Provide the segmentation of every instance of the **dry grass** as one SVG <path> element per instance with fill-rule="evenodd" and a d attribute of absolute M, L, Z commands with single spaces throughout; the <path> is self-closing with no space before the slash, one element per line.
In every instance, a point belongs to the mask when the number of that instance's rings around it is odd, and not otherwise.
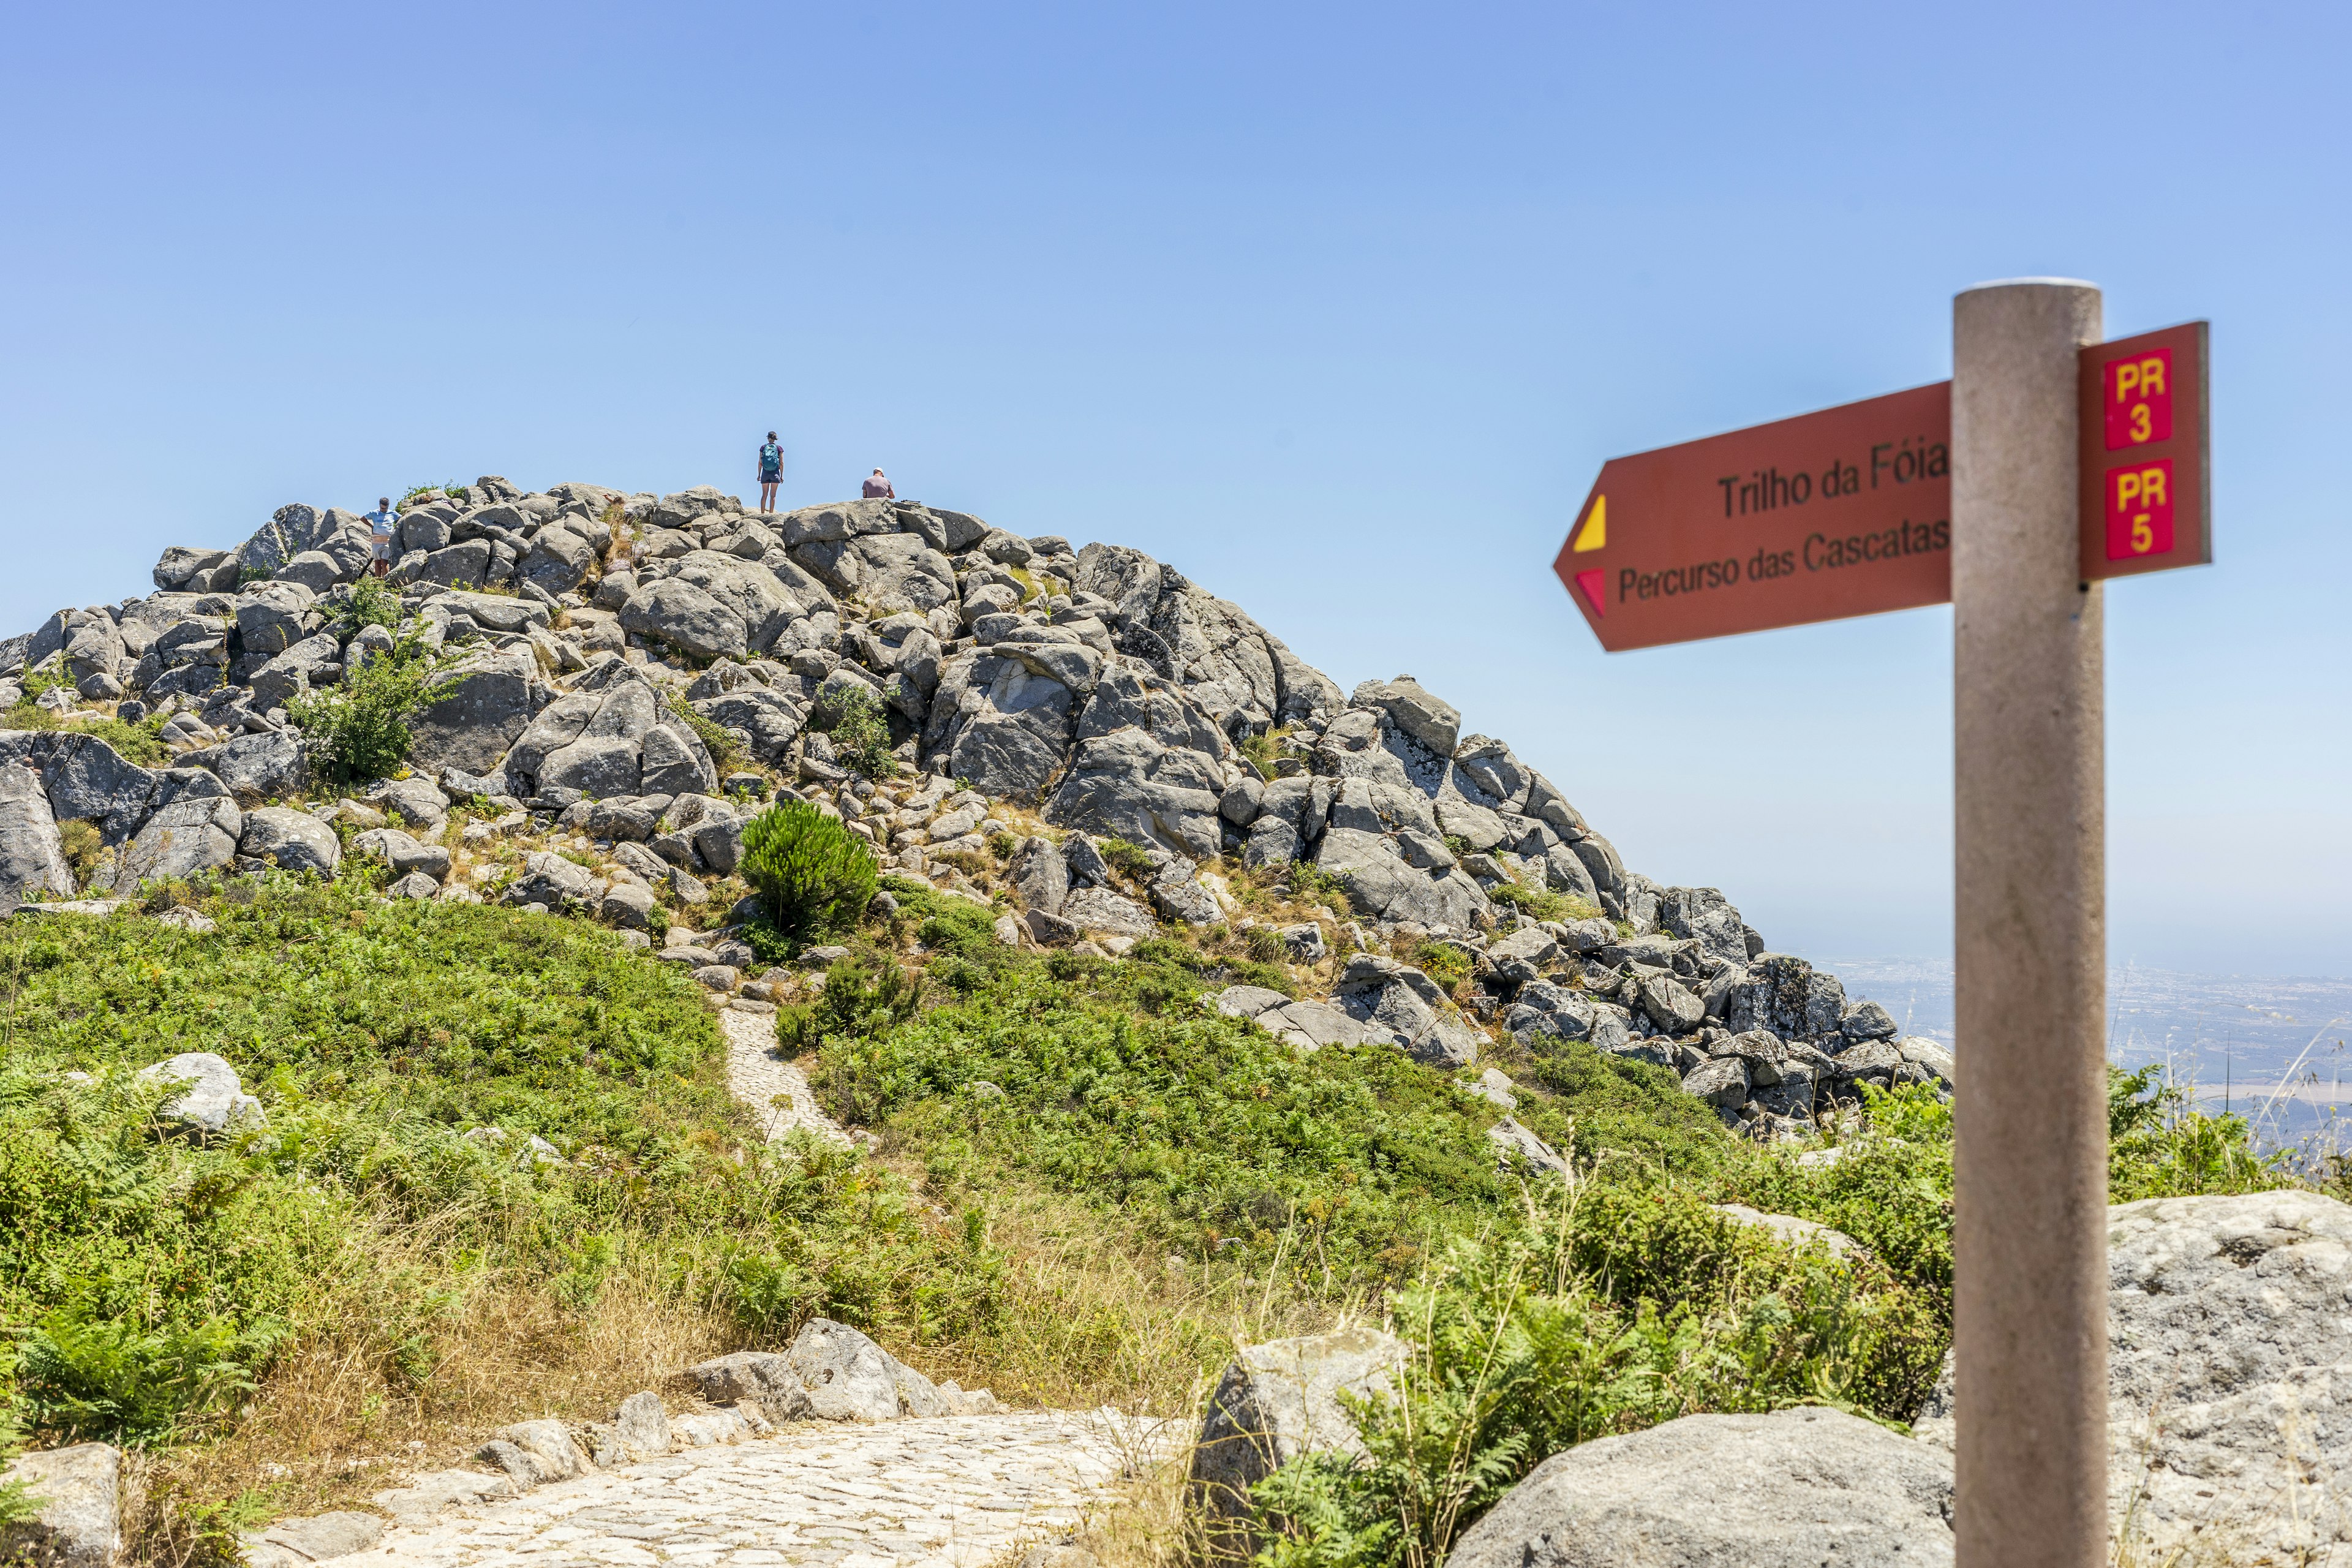
<path fill-rule="evenodd" d="M 345 1271 L 348 1285 L 320 1314 L 333 1328 L 306 1337 L 271 1373 L 220 1437 L 139 1462 L 125 1523 L 143 1562 L 177 1566 L 218 1554 L 221 1531 L 273 1516 L 367 1506 L 366 1499 L 412 1473 L 461 1463 L 499 1426 L 548 1415 L 580 1422 L 608 1420 L 621 1398 L 660 1385 L 687 1365 L 740 1344 L 741 1332 L 724 1313 L 688 1304 L 695 1292 L 663 1285 L 647 1260 L 623 1260 L 586 1312 L 559 1301 L 549 1290 L 491 1273 L 475 1277 L 448 1306 L 435 1335 L 436 1362 L 415 1387 L 387 1374 L 398 1350 L 383 1307 L 387 1280 L 425 1266 L 424 1243 L 380 1235 L 363 1267 Z"/>
<path fill-rule="evenodd" d="M 952 1345 L 889 1348 L 935 1378 L 951 1378 L 967 1387 L 987 1386 L 1010 1405 L 1069 1409 L 1112 1407 L 1132 1417 L 1188 1416 L 1200 1409 L 1213 1379 L 1240 1344 L 1328 1329 L 1349 1307 L 1300 1300 L 1235 1264 L 1202 1264 L 1164 1257 L 1114 1234 L 1101 1215 L 1067 1195 L 1018 1188 L 991 1195 L 989 1243 L 1009 1257 L 1002 1315 L 995 1328 Z M 877 1157 L 920 1188 L 921 1164 L 886 1138 Z"/>

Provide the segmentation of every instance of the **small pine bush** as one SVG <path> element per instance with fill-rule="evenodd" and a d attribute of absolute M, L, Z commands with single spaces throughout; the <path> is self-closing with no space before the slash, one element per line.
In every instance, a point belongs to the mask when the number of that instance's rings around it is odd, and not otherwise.
<path fill-rule="evenodd" d="M 869 847 L 840 821 L 803 801 L 787 800 L 753 818 L 744 828 L 740 872 L 756 891 L 771 922 L 791 942 L 807 944 L 851 926 L 876 894 L 878 870 Z"/>

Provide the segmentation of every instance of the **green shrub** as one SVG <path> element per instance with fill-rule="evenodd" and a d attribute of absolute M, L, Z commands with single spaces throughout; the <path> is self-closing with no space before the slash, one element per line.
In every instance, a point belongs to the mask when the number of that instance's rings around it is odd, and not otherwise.
<path fill-rule="evenodd" d="M 715 766 L 722 771 L 734 764 L 739 750 L 733 739 L 725 729 L 693 710 L 682 694 L 673 692 L 668 700 L 671 711 L 695 733 L 709 752 Z"/>
<path fill-rule="evenodd" d="M 1268 926 L 1258 926 L 1249 931 L 1246 944 L 1252 958 L 1262 963 L 1279 963 L 1287 957 L 1287 946 L 1279 931 Z"/>
<path fill-rule="evenodd" d="M 1453 992 L 1470 977 L 1473 960 L 1461 949 L 1444 943 L 1431 942 L 1420 946 L 1412 960 L 1417 966 L 1445 992 Z"/>
<path fill-rule="evenodd" d="M 1122 839 L 1107 837 L 1097 847 L 1105 861 L 1114 870 L 1141 882 L 1150 882 L 1158 872 L 1149 853 L 1144 847 Z"/>
<path fill-rule="evenodd" d="M 341 620 L 347 637 L 373 625 L 395 631 L 401 619 L 402 608 L 398 594 L 371 572 L 362 574 L 352 586 L 349 599 L 342 610 Z"/>
<path fill-rule="evenodd" d="M 1598 907 L 1580 897 L 1507 879 L 1487 889 L 1490 900 L 1514 907 L 1538 921 L 1569 921 L 1597 917 L 1601 912 Z"/>
<path fill-rule="evenodd" d="M 1281 753 L 1281 742 L 1291 731 L 1292 726 L 1281 725 L 1244 736 L 1236 748 L 1244 759 L 1255 770 L 1262 779 L 1270 781 L 1277 776 L 1276 763 Z"/>
<path fill-rule="evenodd" d="M 861 687 L 844 692 L 839 700 L 840 714 L 830 732 L 839 764 L 870 780 L 882 781 L 894 777 L 898 770 L 887 719 L 878 700 Z"/>
<path fill-rule="evenodd" d="M 162 716 L 151 718 L 131 725 L 111 716 L 66 721 L 27 698 L 0 713 L 0 730 L 45 731 L 89 733 L 104 742 L 127 761 L 150 769 L 166 766 L 173 753 L 161 738 Z"/>
<path fill-rule="evenodd" d="M 1906 1418 L 1934 1380 L 1946 1339 L 1934 1300 L 1869 1259 L 1842 1262 L 1819 1245 L 1794 1249 L 1764 1231 L 1734 1224 L 1690 1193 L 1628 1164 L 1622 1183 L 1601 1176 L 1568 1196 L 1556 1187 L 1526 1213 L 1452 1245 L 1413 1284 L 1391 1297 L 1391 1317 L 1411 1349 L 1392 1402 L 1355 1402 L 1366 1456 L 1317 1455 L 1276 1471 L 1255 1490 L 1269 1568 L 1423 1568 L 1442 1562 L 1462 1530 L 1544 1458 L 1578 1443 L 1702 1411 L 1759 1411 L 1818 1402 Z"/>
<path fill-rule="evenodd" d="M 2110 1202 L 2125 1202 L 2148 1196 L 2235 1194 L 2267 1190 L 2290 1184 L 2283 1155 L 2265 1160 L 2252 1151 L 2251 1123 L 2237 1115 L 2212 1116 L 2198 1110 L 2187 1091 L 2166 1079 L 2162 1067 L 2153 1064 L 2130 1073 L 2109 1067 Z"/>
<path fill-rule="evenodd" d="M 78 885 L 86 886 L 99 866 L 103 851 L 103 842 L 100 831 L 94 824 L 83 819 L 68 819 L 58 824 L 63 854 Z"/>
<path fill-rule="evenodd" d="M 840 821 L 802 800 L 786 800 L 754 817 L 743 829 L 740 873 L 758 893 L 768 919 L 789 942 L 806 944 L 851 927 L 877 891 L 877 868 L 869 846 Z"/>
<path fill-rule="evenodd" d="M 1166 1249 L 1206 1259 L 1239 1249 L 1270 1282 L 1340 1297 L 1412 1274 L 1426 1236 L 1467 1229 L 1517 1199 L 1516 1185 L 1498 1175 L 1486 1131 L 1496 1113 L 1394 1049 L 1297 1051 L 1251 1025 L 1202 1007 L 1201 996 L 1218 984 L 1150 955 L 1181 944 L 1139 944 L 1128 961 L 1103 964 L 1060 954 L 1043 962 L 1009 957 L 988 968 L 957 960 L 961 986 L 940 982 L 943 960 L 931 963 L 940 1002 L 887 1030 L 828 1037 L 812 1078 L 829 1106 L 923 1152 L 942 1205 L 1030 1182 L 1074 1196 Z M 967 1086 L 980 1079 L 997 1085 L 1007 1098 L 982 1125 L 970 1118 Z"/>
<path fill-rule="evenodd" d="M 319 765 L 331 779 L 342 784 L 392 775 L 404 763 L 412 738 L 405 721 L 418 710 L 436 700 L 444 689 L 436 678 L 443 661 L 413 634 L 347 672 L 337 685 L 290 700 L 288 717 L 315 746 Z"/>

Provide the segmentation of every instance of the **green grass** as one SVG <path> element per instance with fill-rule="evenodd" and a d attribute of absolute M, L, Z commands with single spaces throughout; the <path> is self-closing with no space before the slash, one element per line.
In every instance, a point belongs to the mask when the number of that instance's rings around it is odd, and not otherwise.
<path fill-rule="evenodd" d="M 589 924 L 490 907 L 373 900 L 361 885 L 268 875 L 190 890 L 219 931 L 202 936 L 135 915 L 0 925 L 0 1320 L 16 1331 L 0 1359 L 0 1441 L 117 1440 L 165 1456 L 152 1491 L 199 1533 L 278 1505 L 254 1478 L 258 1457 L 393 1448 L 373 1408 L 484 1428 L 565 1376 L 575 1414 L 605 1414 L 614 1394 L 570 1371 L 593 1353 L 624 1392 L 710 1349 L 776 1342 L 820 1311 L 988 1381 L 993 1369 L 1055 1401 L 1097 1403 L 1132 1388 L 1165 1404 L 1285 1310 L 1303 1327 L 1342 1307 L 1389 1312 L 1415 1350 L 1403 1415 L 1371 1418 L 1369 1468 L 1287 1472 L 1265 1495 L 1268 1521 L 1289 1521 L 1276 1555 L 1365 1565 L 1429 1562 L 1491 1494 L 1558 1447 L 1688 1412 L 1825 1401 L 1898 1421 L 1913 1410 L 1949 1338 L 1950 1112 L 1923 1089 L 1872 1097 L 1869 1135 L 1825 1167 L 1738 1141 L 1666 1071 L 1567 1042 L 1500 1051 L 1522 1086 L 1517 1120 L 1576 1160 L 1576 1190 L 1503 1174 L 1486 1133 L 1499 1113 L 1460 1083 L 1383 1047 L 1298 1053 L 1204 1002 L 1236 976 L 1298 988 L 1286 965 L 1188 939 L 1142 942 L 1124 962 L 1016 952 L 993 940 L 994 909 L 891 878 L 896 913 L 859 921 L 817 995 L 778 1015 L 831 1110 L 882 1133 L 883 1162 L 812 1143 L 769 1147 L 725 1089 L 721 1038 L 694 983 Z M 2242 1121 L 2203 1116 L 2146 1073 L 2113 1080 L 2114 1194 L 2252 1190 L 2285 1179 L 2249 1152 Z M 139 1067 L 192 1049 L 225 1055 L 267 1106 L 268 1124 L 206 1145 L 169 1135 Z M 1708 1205 L 1730 1201 L 1822 1221 L 1869 1248 L 1850 1264 L 1730 1226 Z M 357 1411 L 299 1425 L 304 1369 L 322 1367 Z M 1245 1290 L 1255 1316 L 1168 1294 L 1170 1278 Z M 561 1164 L 516 1158 L 530 1134 L 555 1144 Z M 497 1125 L 502 1149 L 463 1136 Z"/>
<path fill-rule="evenodd" d="M 362 1373 L 408 1397 L 426 1397 L 455 1299 L 491 1286 L 557 1291 L 585 1313 L 614 1258 L 650 1257 L 681 1304 L 730 1313 L 746 1336 L 780 1334 L 814 1311 L 922 1334 L 953 1333 L 985 1316 L 991 1282 L 959 1240 L 941 1241 L 845 1156 L 772 1151 L 743 1142 L 744 1114 L 726 1095 L 719 1034 L 688 978 L 630 955 L 597 927 L 490 908 L 367 900 L 352 888 L 276 879 L 257 896 L 204 900 L 220 931 L 202 936 L 131 915 L 0 928 L 0 980 L 7 993 L 0 1067 L 0 1320 L 26 1328 L 0 1382 L 4 1418 L 49 1442 L 84 1437 L 165 1446 L 213 1430 L 291 1348 L 323 1336 L 357 1337 L 378 1350 Z M 164 1135 L 153 1115 L 163 1091 L 133 1076 L 147 1062 L 199 1049 L 226 1055 L 267 1105 L 268 1123 L 205 1147 Z M 534 1170 L 460 1136 L 485 1124 L 550 1140 L 569 1163 Z M 378 1262 L 382 1237 L 422 1226 L 437 1237 L 430 1264 Z"/>
<path fill-rule="evenodd" d="M 161 738 L 162 718 L 152 718 L 131 725 L 110 716 L 65 721 L 32 701 L 29 696 L 0 714 L 0 730 L 47 731 L 89 733 L 105 742 L 126 760 L 143 767 L 161 768 L 169 764 L 172 752 Z"/>
<path fill-rule="evenodd" d="M 1199 977 L 1173 963 L 1107 963 L 1066 956 L 978 971 L 938 1005 L 894 1029 L 832 1036 L 821 1054 L 815 1079 L 830 1103 L 922 1154 L 935 1194 L 950 1202 L 1014 1180 L 1082 1197 L 1118 1228 L 1200 1258 L 1238 1243 L 1270 1263 L 1278 1249 L 1294 1281 L 1318 1289 L 1370 1287 L 1408 1274 L 1427 1238 L 1512 1201 L 1483 1132 L 1491 1119 L 1444 1079 L 1391 1050 L 1295 1052 L 1250 1026 L 1203 1007 Z M 971 1086 L 984 1079 L 1003 1090 L 1003 1100 L 974 1100 Z"/>

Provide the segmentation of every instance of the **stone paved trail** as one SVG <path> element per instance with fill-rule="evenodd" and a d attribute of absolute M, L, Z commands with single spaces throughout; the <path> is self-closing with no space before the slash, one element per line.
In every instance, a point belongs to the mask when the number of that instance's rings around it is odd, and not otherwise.
<path fill-rule="evenodd" d="M 538 1488 L 515 1498 L 450 1509 L 425 1525 L 395 1527 L 352 1563 L 368 1568 L 972 1568 L 1078 1527 L 1132 1468 L 1170 1456 L 1182 1438 L 1176 1423 L 1135 1423 L 1108 1411 L 1089 1414 L 1049 1411 L 899 1420 L 873 1425 L 799 1423 L 740 1445 L 702 1447 Z M 772 1141 L 800 1126 L 844 1144 L 848 1135 L 818 1107 L 803 1074 L 776 1055 L 771 1016 L 730 1009 L 720 1014 L 733 1091 L 764 1119 Z"/>
<path fill-rule="evenodd" d="M 845 1145 L 851 1142 L 845 1131 L 820 1109 L 802 1071 L 776 1053 L 773 1016 L 729 1008 L 717 1015 L 729 1044 L 729 1076 L 732 1092 L 763 1120 L 770 1142 L 779 1141 L 794 1127 L 804 1127 L 827 1141 Z"/>
<path fill-rule="evenodd" d="M 362 1556 L 368 1568 L 644 1568 L 670 1563 L 718 1568 L 974 1568 L 1017 1547 L 1063 1535 L 1081 1523 L 1130 1465 L 1165 1457 L 1177 1425 L 1130 1426 L 1114 1414 L 1029 1413 L 899 1420 L 870 1426 L 795 1425 L 741 1446 L 706 1447 L 546 1486 L 514 1499 L 450 1510 L 428 1526 L 394 1529 Z"/>

